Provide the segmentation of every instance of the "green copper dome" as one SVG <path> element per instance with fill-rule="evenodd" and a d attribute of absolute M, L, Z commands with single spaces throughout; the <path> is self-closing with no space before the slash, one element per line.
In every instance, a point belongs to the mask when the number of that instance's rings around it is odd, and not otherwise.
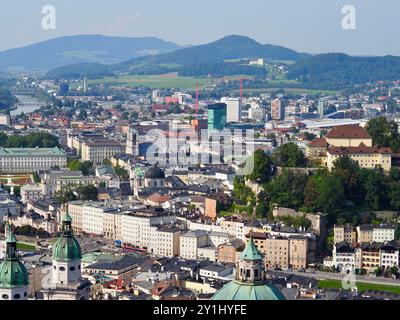
<path fill-rule="evenodd" d="M 28 272 L 23 264 L 18 260 L 6 260 L 0 264 L 0 288 L 8 288 L 25 286 L 29 285 L 29 277 Z"/>
<path fill-rule="evenodd" d="M 77 240 L 73 237 L 67 237 L 61 236 L 63 237 L 58 238 L 53 248 L 53 259 L 57 261 L 63 261 L 80 260 L 81 258 L 81 249 L 79 244 Z"/>
<path fill-rule="evenodd" d="M 17 251 L 16 247 L 17 243 L 16 239 L 12 231 L 12 227 L 10 223 L 7 226 L 7 231 L 5 259 L 0 265 L 0 288 L 8 288 L 25 286 L 29 285 L 29 275 L 27 270 L 23 264 L 19 260 L 17 255 Z"/>
<path fill-rule="evenodd" d="M 277 288 L 271 284 L 267 283 L 256 285 L 249 284 L 245 284 L 235 280 L 228 283 L 212 297 L 212 300 L 285 300 L 285 298 L 281 292 Z"/>
<path fill-rule="evenodd" d="M 78 241 L 73 237 L 72 228 L 72 220 L 68 213 L 63 216 L 62 222 L 62 227 L 63 235 L 57 239 L 53 247 L 53 259 L 60 262 L 65 261 L 80 260 L 82 255 L 81 254 L 81 248 Z"/>

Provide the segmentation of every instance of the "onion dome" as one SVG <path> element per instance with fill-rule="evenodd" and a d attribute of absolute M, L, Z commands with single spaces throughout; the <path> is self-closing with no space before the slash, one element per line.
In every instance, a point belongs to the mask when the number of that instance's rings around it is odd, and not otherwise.
<path fill-rule="evenodd" d="M 82 255 L 81 252 L 81 248 L 79 242 L 74 238 L 72 230 L 72 219 L 68 213 L 64 215 L 62 222 L 62 236 L 58 238 L 53 247 L 53 260 L 60 262 L 66 262 L 76 260 L 80 260 Z"/>
<path fill-rule="evenodd" d="M 0 265 L 0 288 L 12 288 L 25 286 L 29 285 L 29 275 L 27 270 L 21 261 L 18 259 L 16 245 L 17 247 L 17 242 L 12 230 L 11 224 L 8 224 L 8 234 L 6 240 L 6 259 Z"/>

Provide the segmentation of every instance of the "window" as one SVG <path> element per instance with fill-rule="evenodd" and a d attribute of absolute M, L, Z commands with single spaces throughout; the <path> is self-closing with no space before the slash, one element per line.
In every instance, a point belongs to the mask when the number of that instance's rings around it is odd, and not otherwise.
<path fill-rule="evenodd" d="M 65 268 L 64 267 L 60 267 L 59 270 L 61 271 L 65 271 Z"/>
<path fill-rule="evenodd" d="M 24 297 L 27 297 L 27 292 L 24 292 Z"/>
<path fill-rule="evenodd" d="M 20 297 L 20 294 L 15 294 L 14 297 L 14 299 L 20 299 L 21 295 Z"/>
<path fill-rule="evenodd" d="M 9 296 L 7 294 L 3 294 L 2 297 L 2 299 L 7 300 L 9 299 Z"/>
<path fill-rule="evenodd" d="M 68 269 L 71 271 L 75 271 L 75 267 L 73 266 L 72 266 Z"/>

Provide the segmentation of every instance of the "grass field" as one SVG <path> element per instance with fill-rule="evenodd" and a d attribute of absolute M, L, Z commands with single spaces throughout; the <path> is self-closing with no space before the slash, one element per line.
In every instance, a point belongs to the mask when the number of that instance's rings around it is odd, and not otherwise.
<path fill-rule="evenodd" d="M 112 77 L 105 77 L 101 79 L 95 79 L 87 81 L 90 84 L 105 84 L 118 87 L 118 86 L 137 87 L 141 86 L 145 87 L 149 87 L 157 89 L 166 88 L 177 88 L 189 90 L 194 90 L 198 83 L 200 87 L 209 84 L 212 80 L 212 79 L 201 77 L 181 77 L 174 73 L 169 74 L 159 75 L 131 75 Z"/>
<path fill-rule="evenodd" d="M 253 94 L 265 93 L 267 92 L 276 91 L 280 89 L 282 89 L 289 93 L 301 95 L 302 94 L 307 94 L 311 95 L 322 94 L 333 95 L 338 94 L 338 91 L 326 90 L 315 90 L 299 88 L 285 88 L 283 84 L 282 87 L 272 88 L 266 88 L 248 89 L 244 89 L 244 93 Z M 236 93 L 239 93 L 239 90 L 235 90 L 232 92 Z"/>
<path fill-rule="evenodd" d="M 358 292 L 363 292 L 369 290 L 377 290 L 389 292 L 397 294 L 400 294 L 400 286 L 395 286 L 376 284 L 365 283 L 361 282 L 357 282 L 356 285 L 358 289 Z M 342 285 L 340 280 L 320 280 L 318 283 L 320 288 L 331 289 L 338 289 L 342 288 Z"/>
<path fill-rule="evenodd" d="M 17 250 L 24 251 L 33 252 L 31 251 L 36 251 L 36 247 L 34 245 L 23 243 L 17 243 Z"/>

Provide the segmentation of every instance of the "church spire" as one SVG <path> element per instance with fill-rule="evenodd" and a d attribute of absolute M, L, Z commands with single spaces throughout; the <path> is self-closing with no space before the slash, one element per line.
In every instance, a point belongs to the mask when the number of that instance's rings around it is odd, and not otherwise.
<path fill-rule="evenodd" d="M 6 260 L 13 260 L 17 259 L 17 241 L 13 232 L 13 227 L 9 218 L 6 225 L 6 235 L 7 233 L 6 242 Z"/>
<path fill-rule="evenodd" d="M 247 243 L 245 250 L 240 254 L 236 275 L 237 273 L 236 280 L 244 283 L 253 284 L 261 282 L 265 280 L 265 271 L 263 259 L 262 255 L 255 245 L 252 235 L 250 233 L 250 237 Z"/>

